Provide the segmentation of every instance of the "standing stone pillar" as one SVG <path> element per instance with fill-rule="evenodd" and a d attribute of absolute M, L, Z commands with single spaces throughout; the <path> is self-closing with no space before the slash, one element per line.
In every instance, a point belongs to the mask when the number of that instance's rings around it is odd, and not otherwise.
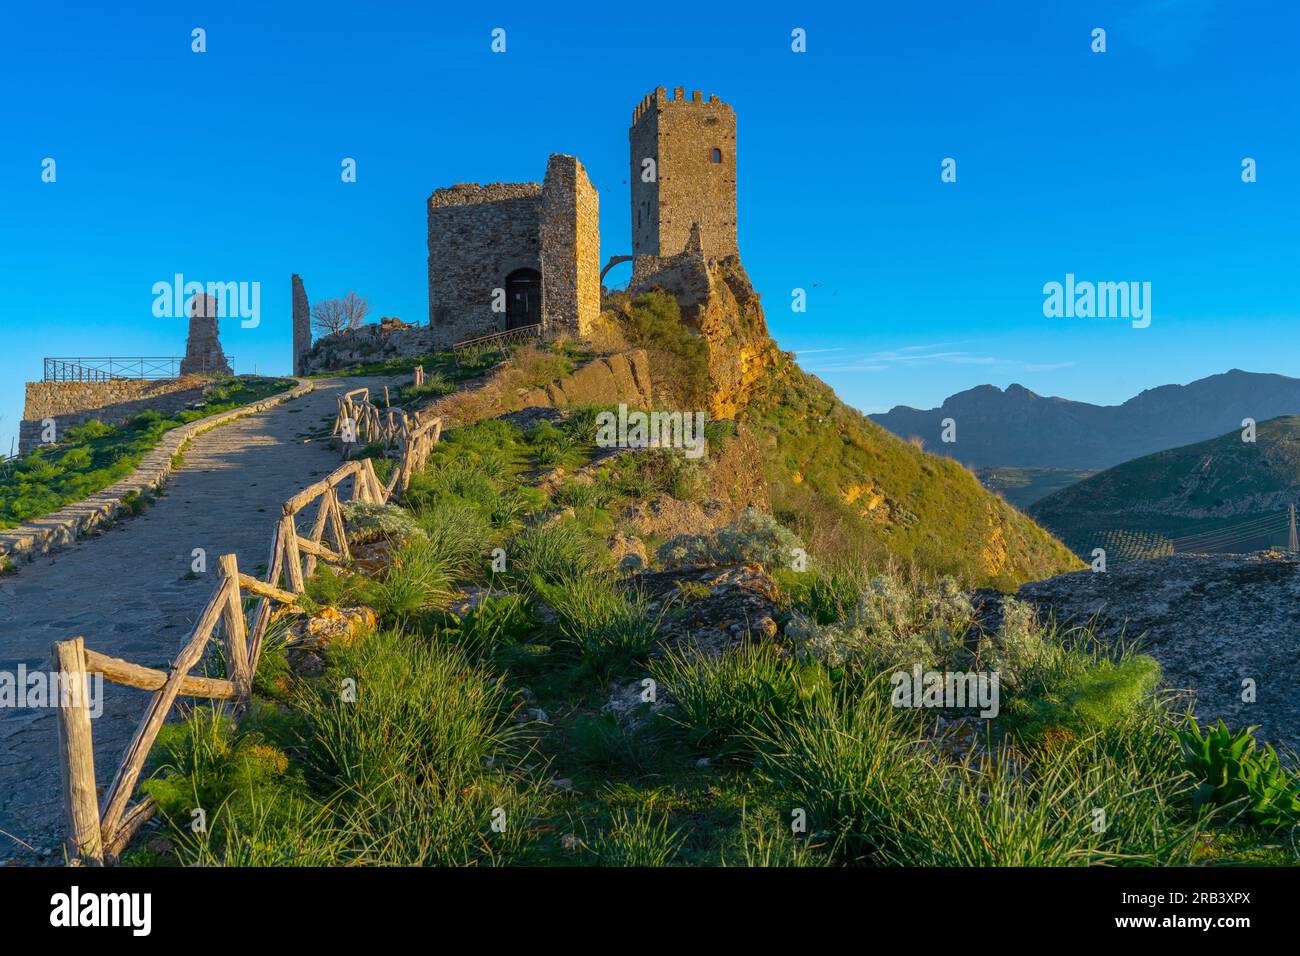
<path fill-rule="evenodd" d="M 216 376 L 233 375 L 219 342 L 218 311 L 218 302 L 215 296 L 199 292 L 191 299 L 189 327 L 185 356 L 180 367 L 180 375 L 197 374 Z"/>
<path fill-rule="evenodd" d="M 295 375 L 305 374 L 305 357 L 311 346 L 312 342 L 310 323 L 310 306 L 301 277 L 294 273 L 291 280 L 293 371 Z"/>

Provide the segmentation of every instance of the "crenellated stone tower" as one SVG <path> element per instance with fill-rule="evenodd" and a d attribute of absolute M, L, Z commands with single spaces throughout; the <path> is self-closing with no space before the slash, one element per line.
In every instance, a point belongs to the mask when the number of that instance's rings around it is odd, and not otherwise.
<path fill-rule="evenodd" d="M 630 145 L 633 254 L 667 258 L 685 250 L 694 224 L 698 223 L 703 253 L 708 260 L 738 255 L 736 165 L 736 117 L 731 107 L 712 94 L 706 100 L 700 91 L 694 91 L 688 100 L 682 88 L 676 88 L 671 98 L 663 86 L 646 95 L 635 109 L 629 135 Z"/>

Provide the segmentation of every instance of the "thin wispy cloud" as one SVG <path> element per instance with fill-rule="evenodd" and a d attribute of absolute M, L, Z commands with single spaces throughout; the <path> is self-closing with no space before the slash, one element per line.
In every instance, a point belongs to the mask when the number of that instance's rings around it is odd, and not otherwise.
<path fill-rule="evenodd" d="M 824 362 L 815 362 L 807 365 L 807 371 L 815 373 L 879 372 L 902 368 L 915 368 L 930 365 L 976 365 L 1033 373 L 1057 370 L 1073 366 L 1073 362 L 1036 363 L 1015 359 L 1008 359 L 973 351 L 948 348 L 948 343 L 908 346 L 896 349 L 840 357 Z"/>

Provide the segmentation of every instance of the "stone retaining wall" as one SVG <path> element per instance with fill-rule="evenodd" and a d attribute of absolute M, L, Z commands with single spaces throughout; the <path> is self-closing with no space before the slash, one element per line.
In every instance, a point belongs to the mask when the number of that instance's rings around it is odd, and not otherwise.
<path fill-rule="evenodd" d="M 44 420 L 51 419 L 55 422 L 56 440 L 60 440 L 67 429 L 95 418 L 109 425 L 121 424 L 148 409 L 155 409 L 165 416 L 173 415 L 202 398 L 204 389 L 213 380 L 204 376 L 193 375 L 161 380 L 135 380 L 119 379 L 95 382 L 27 382 L 23 419 L 20 425 L 19 454 L 26 455 L 40 444 Z"/>
<path fill-rule="evenodd" d="M 94 527 L 111 521 L 127 508 L 123 501 L 128 495 L 149 493 L 161 487 L 172 473 L 172 457 L 186 442 L 198 435 L 248 415 L 268 409 L 306 394 L 315 388 L 312 382 L 299 380 L 297 387 L 262 400 L 167 431 L 157 446 L 146 454 L 140 464 L 132 474 L 97 493 L 46 516 L 10 529 L 0 530 L 0 559 L 12 560 L 21 557 L 31 560 L 37 556 L 68 546 Z"/>

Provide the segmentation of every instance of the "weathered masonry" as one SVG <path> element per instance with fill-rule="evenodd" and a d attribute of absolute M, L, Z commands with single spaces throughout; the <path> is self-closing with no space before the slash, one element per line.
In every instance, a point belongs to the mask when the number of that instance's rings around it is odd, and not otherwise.
<path fill-rule="evenodd" d="M 685 251 L 694 224 L 698 223 L 702 251 L 708 260 L 738 255 L 736 168 L 736 117 L 731 107 L 712 94 L 706 100 L 700 91 L 694 91 L 688 100 L 680 86 L 671 98 L 662 86 L 644 97 L 635 109 L 629 134 L 633 256 L 645 255 L 666 258 Z"/>
<path fill-rule="evenodd" d="M 434 191 L 427 201 L 430 346 L 444 347 L 466 339 L 537 325 L 544 336 L 587 334 L 600 309 L 599 198 L 581 163 L 574 156 L 551 155 L 543 183 L 460 184 Z M 629 134 L 631 174 L 632 256 L 613 256 L 608 265 L 634 259 L 634 276 L 646 277 L 684 253 L 707 262 L 737 256 L 736 116 L 717 96 L 675 89 L 671 97 L 662 86 L 644 97 L 634 110 Z"/>
<path fill-rule="evenodd" d="M 577 158 L 556 153 L 549 158 L 544 183 L 460 184 L 434 191 L 428 200 L 429 318 L 437 347 L 466 339 L 537 324 L 548 337 L 563 333 L 586 335 L 600 308 L 598 195 Z"/>

